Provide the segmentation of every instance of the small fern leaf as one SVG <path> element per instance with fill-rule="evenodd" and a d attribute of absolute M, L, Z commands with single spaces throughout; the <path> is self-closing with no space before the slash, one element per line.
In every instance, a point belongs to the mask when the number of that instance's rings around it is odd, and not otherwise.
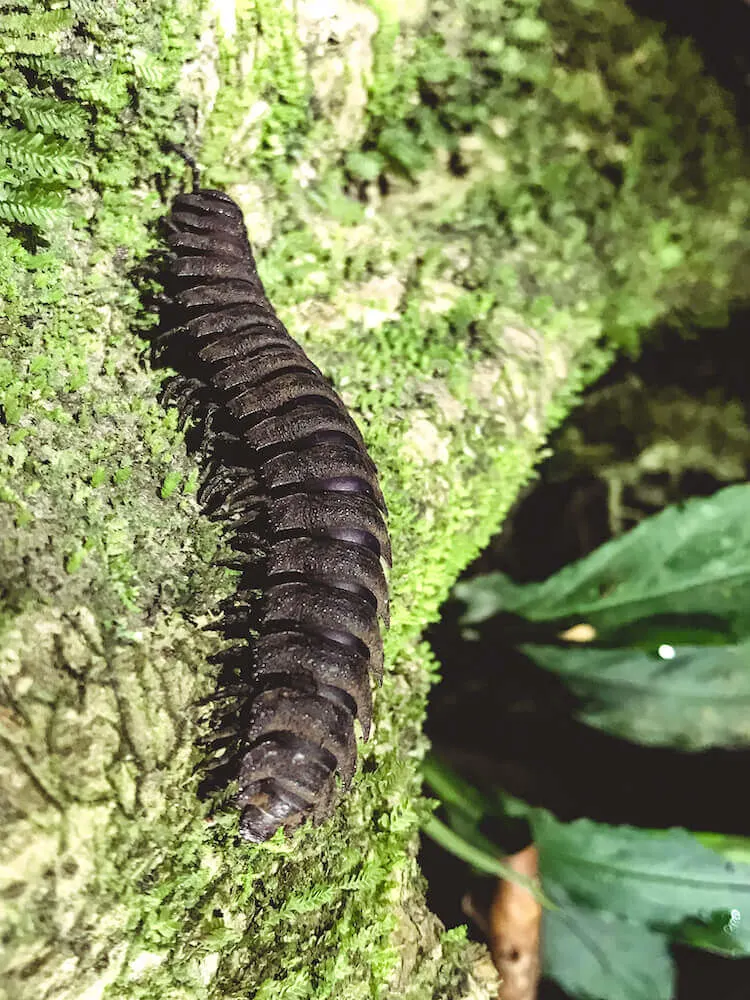
<path fill-rule="evenodd" d="M 7 162 L 21 170 L 27 177 L 32 176 L 45 179 L 55 179 L 62 176 L 77 177 L 81 175 L 83 167 L 81 160 L 72 153 L 68 144 L 48 139 L 40 133 L 30 133 L 20 129 L 0 129 L 0 154 Z"/>
<path fill-rule="evenodd" d="M 109 77 L 105 76 L 81 80 L 78 89 L 80 96 L 94 104 L 104 106 L 108 109 L 116 112 L 121 110 L 127 106 L 130 100 L 130 95 L 124 78 L 119 74 L 114 74 Z"/>
<path fill-rule="evenodd" d="M 58 100 L 53 98 L 41 98 L 29 96 L 17 102 L 16 107 L 19 116 L 29 130 L 47 133 L 56 133 L 64 135 L 68 138 L 79 138 L 83 136 L 89 119 L 84 109 L 73 101 Z"/>
<path fill-rule="evenodd" d="M 0 219 L 9 222 L 14 222 L 41 228 L 49 227 L 54 221 L 60 209 L 47 207 L 37 202 L 26 202 L 19 199 L 5 200 L 5 196 L 0 196 Z"/>
<path fill-rule="evenodd" d="M 39 56 L 54 53 L 58 46 L 58 42 L 54 37 L 40 38 L 33 37 L 7 38 L 0 37 L 0 53 Z"/>
<path fill-rule="evenodd" d="M 77 56 L 52 54 L 48 52 L 42 53 L 21 53 L 15 52 L 14 60 L 18 66 L 22 66 L 42 74 L 47 78 L 53 78 L 76 81 L 89 76 L 94 72 L 94 60 L 87 56 Z"/>
<path fill-rule="evenodd" d="M 70 8 L 80 20 L 86 20 L 90 19 L 97 13 L 101 5 L 101 0 L 71 0 Z"/>
<path fill-rule="evenodd" d="M 155 57 L 142 50 L 134 49 L 132 53 L 132 65 L 136 78 L 148 87 L 158 87 L 164 84 L 166 75 L 163 66 L 157 61 Z"/>
<path fill-rule="evenodd" d="M 28 37 L 32 36 L 43 37 L 72 27 L 75 19 L 73 13 L 67 8 L 45 11 L 35 11 L 27 13 L 12 13 L 0 15 L 0 36 L 7 36 Z"/>

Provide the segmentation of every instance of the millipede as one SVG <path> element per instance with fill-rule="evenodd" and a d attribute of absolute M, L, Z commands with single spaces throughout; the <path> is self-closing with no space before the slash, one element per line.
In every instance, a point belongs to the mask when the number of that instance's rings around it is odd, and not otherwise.
<path fill-rule="evenodd" d="M 383 651 L 380 625 L 389 623 L 387 572 L 391 559 L 385 501 L 361 434 L 337 392 L 284 327 L 264 292 L 239 206 L 223 191 L 200 188 L 194 163 L 194 189 L 177 195 L 162 228 L 168 248 L 163 269 L 164 295 L 156 356 L 177 371 L 165 392 L 198 430 L 205 469 L 198 498 L 205 511 L 226 525 L 227 539 L 241 571 L 236 592 L 223 608 L 220 628 L 235 644 L 224 658 L 233 663 L 233 685 L 215 696 L 225 704 L 225 722 L 209 739 L 233 762 L 242 837 L 263 843 L 281 827 L 291 830 L 307 819 L 318 822 L 330 816 L 338 796 L 338 780 L 347 789 L 357 768 L 356 719 L 367 740 L 372 722 L 372 681 L 382 679 Z"/>

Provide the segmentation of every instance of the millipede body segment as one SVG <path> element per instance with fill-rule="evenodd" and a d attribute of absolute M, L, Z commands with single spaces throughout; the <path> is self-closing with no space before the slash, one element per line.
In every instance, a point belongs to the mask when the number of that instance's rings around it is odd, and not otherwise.
<path fill-rule="evenodd" d="M 200 496 L 206 508 L 227 523 L 242 572 L 237 594 L 224 611 L 224 634 L 242 642 L 234 651 L 240 682 L 230 739 L 236 748 L 241 832 L 250 841 L 264 842 L 280 827 L 293 828 L 309 816 L 316 822 L 330 814 L 336 795 L 336 774 L 346 787 L 356 768 L 355 718 L 367 739 L 372 717 L 371 678 L 382 677 L 383 657 L 379 621 L 388 622 L 388 590 L 385 573 L 391 557 L 383 496 L 360 433 L 337 393 L 278 320 L 260 282 L 239 207 L 223 192 L 199 189 L 176 197 L 164 229 L 170 252 L 165 278 L 167 301 L 158 344 L 164 361 L 179 371 L 171 390 L 184 412 L 198 418 L 207 465 Z"/>

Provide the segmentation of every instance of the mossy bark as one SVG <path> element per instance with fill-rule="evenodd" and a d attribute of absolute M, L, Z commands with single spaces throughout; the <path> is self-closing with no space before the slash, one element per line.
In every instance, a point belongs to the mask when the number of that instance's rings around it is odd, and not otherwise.
<path fill-rule="evenodd" d="M 7 69 L 0 88 L 8 170 L 0 195 L 11 223 L 0 233 L 2 425 L 0 429 L 0 658 L 3 686 L 0 755 L 4 968 L 3 995 L 14 1000 L 128 998 L 486 997 L 493 987 L 484 957 L 428 914 L 416 862 L 422 717 L 435 666 L 420 638 L 458 574 L 488 539 L 534 466 L 546 434 L 611 356 L 613 339 L 632 343 L 648 325 L 678 314 L 713 318 L 742 289 L 749 255 L 742 225 L 748 190 L 746 164 L 728 100 L 704 76 L 690 48 L 667 45 L 654 26 L 635 20 L 620 3 L 471 0 L 425 5 L 400 22 L 398 9 L 346 1 L 200 5 L 188 0 L 160 0 L 149 5 L 80 0 L 52 34 L 41 3 L 0 21 Z M 209 184 L 225 186 L 245 208 L 267 290 L 292 332 L 336 383 L 365 431 L 389 503 L 395 552 L 386 680 L 376 696 L 375 728 L 352 791 L 329 823 L 258 849 L 237 841 L 235 811 L 197 795 L 199 700 L 212 691 L 217 636 L 206 628 L 234 581 L 219 565 L 221 531 L 202 516 L 194 500 L 197 474 L 172 410 L 163 410 L 143 337 L 153 322 L 139 299 L 140 265 L 156 243 L 153 226 L 184 173 L 165 139 L 198 150 Z"/>

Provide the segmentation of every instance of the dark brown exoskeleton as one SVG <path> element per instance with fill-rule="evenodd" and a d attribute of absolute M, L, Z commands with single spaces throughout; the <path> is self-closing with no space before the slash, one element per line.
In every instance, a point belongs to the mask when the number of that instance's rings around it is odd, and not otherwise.
<path fill-rule="evenodd" d="M 372 717 L 371 678 L 382 678 L 383 654 L 378 618 L 388 623 L 388 590 L 384 569 L 392 559 L 383 503 L 375 469 L 359 431 L 337 393 L 278 320 L 259 279 L 240 208 L 223 192 L 199 189 L 177 196 L 164 228 L 171 252 L 164 279 L 168 304 L 163 311 L 161 343 L 166 361 L 178 370 L 178 401 L 185 412 L 199 410 L 204 426 L 204 451 L 211 457 L 200 497 L 206 507 L 228 523 L 232 548 L 249 559 L 262 596 L 254 605 L 241 591 L 223 619 L 226 635 L 248 642 L 240 647 L 243 708 L 238 712 L 240 829 L 244 838 L 262 843 L 280 827 L 291 829 L 308 817 L 317 822 L 330 814 L 336 795 L 336 774 L 347 787 L 356 768 L 355 718 L 367 739 Z"/>

